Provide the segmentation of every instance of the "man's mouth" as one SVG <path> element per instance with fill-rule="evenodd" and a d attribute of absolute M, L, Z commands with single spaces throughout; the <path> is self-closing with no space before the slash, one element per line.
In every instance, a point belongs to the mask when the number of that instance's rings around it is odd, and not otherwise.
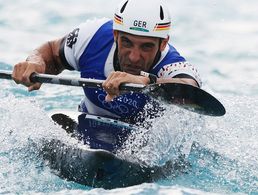
<path fill-rule="evenodd" d="M 140 75 L 140 73 L 141 69 L 135 67 L 129 66 L 127 66 L 123 68 L 123 71 L 130 74 L 136 75 Z"/>

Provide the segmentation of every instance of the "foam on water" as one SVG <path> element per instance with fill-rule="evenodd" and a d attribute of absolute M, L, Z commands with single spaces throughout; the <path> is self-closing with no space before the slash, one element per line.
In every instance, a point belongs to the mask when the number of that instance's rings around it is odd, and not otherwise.
<path fill-rule="evenodd" d="M 170 106 L 164 116 L 155 120 L 152 128 L 148 130 L 143 130 L 133 135 L 134 142 L 129 140 L 124 150 L 121 151 L 123 155 L 132 160 L 144 163 L 151 166 L 160 165 L 171 159 L 177 159 L 183 154 L 189 157 L 192 167 L 191 173 L 183 177 L 184 179 L 189 178 L 188 182 L 183 181 L 179 178 L 167 180 L 168 183 L 184 185 L 205 189 L 209 191 L 228 193 L 231 191 L 240 192 L 253 193 L 257 192 L 258 172 L 258 158 L 257 154 L 258 148 L 258 134 L 257 129 L 258 123 L 257 119 L 258 109 L 258 100 L 250 97 L 228 96 L 223 101 L 227 110 L 227 114 L 223 117 L 212 117 L 199 115 L 174 106 Z M 197 143 L 202 147 L 196 152 L 191 150 L 192 143 Z"/>
<path fill-rule="evenodd" d="M 76 190 L 72 191 L 64 190 L 54 194 L 59 195 L 64 195 L 62 194 L 69 195 L 73 194 L 92 195 L 106 194 L 109 195 L 117 194 L 130 195 L 149 195 L 166 194 L 171 195 L 169 194 L 178 195 L 187 195 L 191 194 L 206 195 L 218 195 L 217 193 L 213 193 L 203 192 L 199 190 L 192 189 L 186 188 L 178 188 L 178 186 L 168 187 L 170 186 L 163 186 L 155 184 L 146 184 L 146 183 L 139 186 L 135 186 L 129 187 L 125 189 L 117 189 L 106 191 L 108 190 L 100 189 L 94 189 L 87 192 L 85 191 Z M 222 193 L 219 194 L 222 195 Z"/>
<path fill-rule="evenodd" d="M 110 192 L 116 193 L 143 194 L 149 192 L 154 195 L 157 191 L 184 194 L 189 191 L 196 192 L 188 188 L 201 189 L 216 193 L 249 192 L 253 192 L 257 191 L 258 165 L 257 153 L 258 147 L 257 141 L 258 136 L 257 129 L 257 122 L 255 118 L 257 111 L 251 107 L 257 107 L 258 103 L 257 100 L 238 97 L 234 102 L 231 96 L 223 100 L 227 109 L 227 116 L 217 118 L 198 115 L 175 106 L 171 106 L 163 118 L 158 119 L 151 130 L 144 132 L 144 134 L 148 133 L 148 141 L 141 150 L 132 154 L 131 158 L 137 159 L 150 165 L 161 164 L 172 158 L 176 158 L 178 154 L 176 148 L 183 145 L 183 150 L 179 151 L 188 155 L 192 163 L 191 171 L 187 174 L 174 178 L 168 178 L 155 184 L 145 184 L 126 189 L 118 189 Z M 36 103 L 34 98 L 19 99 L 9 94 L 8 96 L 1 98 L 0 105 L 0 135 L 1 148 L 0 153 L 1 162 L 0 171 L 0 178 L 2 182 L 0 186 L 2 192 L 47 192 L 56 193 L 73 194 L 79 191 L 85 193 L 101 194 L 108 191 L 98 189 L 88 191 L 89 188 L 65 181 L 55 176 L 38 156 L 41 140 L 56 137 L 62 138 L 64 140 L 69 139 L 61 128 L 53 124 L 46 112 Z M 204 148 L 194 154 L 189 153 L 191 144 L 198 141 Z M 128 146 L 127 149 L 138 147 L 138 143 Z M 143 134 L 138 134 L 139 141 L 143 139 Z M 216 152 L 216 158 L 209 150 Z M 246 116 L 241 113 L 244 111 L 248 112 Z M 196 191 L 197 195 L 204 193 Z M 247 105 L 251 100 L 252 106 Z M 123 154 L 128 155 L 130 150 Z M 176 186 L 181 186 L 178 190 Z M 184 190 L 183 186 L 188 186 Z M 88 189 L 84 192 L 80 190 Z M 64 189 L 73 189 L 68 191 Z"/>
<path fill-rule="evenodd" d="M 215 189 L 217 184 L 221 189 L 230 190 L 235 192 L 242 191 L 246 193 L 257 193 L 258 189 L 257 185 L 258 179 L 258 158 L 257 154 L 258 146 L 258 134 L 257 130 L 258 122 L 257 120 L 258 104 L 257 98 L 234 96 L 228 96 L 222 99 L 227 110 L 227 114 L 221 118 L 215 119 L 211 117 L 205 117 L 205 124 L 204 128 L 194 134 L 195 140 L 203 146 L 217 153 L 216 158 L 205 158 L 200 161 L 197 161 L 195 165 L 200 164 L 203 169 L 215 175 L 210 179 L 208 180 L 209 182 L 201 184 L 202 179 L 201 178 L 198 185 L 207 187 L 207 183 L 212 184 L 215 179 L 215 185 L 211 185 L 211 189 Z"/>
<path fill-rule="evenodd" d="M 42 147 L 43 140 L 50 140 L 53 138 L 57 138 L 75 145 L 76 141 L 68 138 L 66 134 L 60 127 L 55 125 L 48 115 L 35 103 L 34 99 L 21 99 L 10 95 L 1 99 L 0 104 L 0 143 L 1 141 L 0 156 L 1 161 L 0 170 L 0 177 L 1 183 L 0 185 L 1 193 L 26 193 L 30 191 L 37 192 L 43 192 L 60 190 L 62 189 L 72 187 L 73 185 L 55 176 L 43 161 L 39 154 Z M 74 188 L 76 189 L 76 184 Z"/>

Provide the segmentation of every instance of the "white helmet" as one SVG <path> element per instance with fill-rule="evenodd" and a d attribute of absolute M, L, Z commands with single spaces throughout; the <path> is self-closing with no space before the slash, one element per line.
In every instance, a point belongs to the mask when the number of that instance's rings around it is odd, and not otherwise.
<path fill-rule="evenodd" d="M 155 37 L 166 38 L 168 37 L 171 24 L 171 18 L 168 10 L 161 0 L 123 0 L 118 7 L 115 12 L 113 27 L 114 31 L 115 30 L 121 31 L 136 35 Z"/>

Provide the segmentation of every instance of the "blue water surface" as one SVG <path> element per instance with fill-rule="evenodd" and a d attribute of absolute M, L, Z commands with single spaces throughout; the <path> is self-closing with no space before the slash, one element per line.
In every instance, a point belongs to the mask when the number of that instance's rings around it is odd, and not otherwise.
<path fill-rule="evenodd" d="M 78 104 L 83 97 L 82 89 L 75 87 L 48 85 L 43 85 L 39 91 L 29 93 L 24 86 L 17 85 L 11 80 L 0 80 L 0 194 L 147 194 L 253 194 L 258 194 L 258 60 L 258 36 L 257 13 L 258 2 L 254 0 L 240 0 L 236 2 L 232 0 L 194 1 L 180 0 L 182 1 L 168 1 L 168 7 L 172 15 L 172 28 L 170 41 L 189 61 L 197 66 L 203 79 L 203 88 L 215 96 L 225 105 L 227 112 L 224 117 L 215 117 L 203 116 L 169 105 L 165 116 L 155 120 L 153 127 L 148 133 L 150 142 L 143 148 L 132 155 L 131 150 L 136 148 L 143 138 L 144 134 L 139 134 L 135 143 L 128 145 L 121 155 L 153 165 L 161 164 L 172 158 L 176 158 L 175 148 L 183 145 L 183 151 L 187 156 L 192 165 L 191 169 L 186 173 L 175 177 L 173 175 L 153 183 L 111 190 L 95 189 L 61 179 L 38 157 L 38 151 L 42 138 L 47 139 L 54 137 L 69 139 L 59 126 L 55 125 L 48 116 L 49 112 L 58 109 L 77 110 Z M 102 0 L 89 1 L 77 0 L 58 0 L 32 1 L 12 0 L 8 1 L 0 1 L 0 70 L 11 70 L 15 64 L 25 59 L 32 50 L 46 41 L 63 36 L 83 21 L 97 17 L 112 17 L 114 9 L 119 0 L 106 1 Z M 61 75 L 78 77 L 79 73 L 66 71 Z M 191 143 L 198 143 L 198 148 L 190 153 Z"/>

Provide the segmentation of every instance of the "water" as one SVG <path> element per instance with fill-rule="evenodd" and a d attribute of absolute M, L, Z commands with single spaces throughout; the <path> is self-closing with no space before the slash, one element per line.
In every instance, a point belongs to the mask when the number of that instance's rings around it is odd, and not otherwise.
<path fill-rule="evenodd" d="M 183 150 L 187 155 L 192 141 L 200 143 L 201 147 L 195 153 L 191 153 L 189 158 L 193 166 L 190 172 L 176 177 L 169 177 L 151 184 L 143 184 L 131 187 L 111 190 L 94 189 L 60 179 L 38 158 L 38 149 L 41 139 L 56 136 L 67 139 L 60 128 L 54 125 L 47 115 L 48 111 L 55 109 L 63 109 L 76 110 L 78 103 L 83 96 L 82 89 L 64 86 L 43 85 L 40 91 L 28 93 L 25 87 L 16 85 L 13 81 L 0 80 L 1 91 L 0 100 L 0 194 L 139 194 L 258 194 L 258 116 L 258 52 L 257 1 L 251 0 L 243 1 L 223 0 L 202 1 L 198 0 L 192 1 L 180 0 L 182 1 L 169 1 L 168 5 L 171 11 L 173 20 L 173 28 L 171 34 L 171 41 L 180 52 L 191 62 L 197 65 L 203 79 L 204 89 L 216 96 L 226 106 L 227 114 L 221 118 L 201 116 L 172 107 L 168 111 L 165 116 L 157 120 L 152 131 L 148 135 L 152 141 L 142 150 L 137 152 L 133 158 L 151 164 L 162 164 L 169 158 L 174 158 L 176 146 L 183 145 Z M 111 17 L 114 9 L 113 5 L 118 4 L 118 0 L 73 1 L 69 0 L 60 1 L 40 0 L 29 1 L 13 0 L 6 1 L 0 0 L 0 69 L 11 69 L 14 64 L 26 58 L 30 51 L 43 42 L 62 36 L 70 31 L 78 24 L 89 18 L 100 17 Z M 62 75 L 70 75 L 77 76 L 77 73 L 65 71 Z"/>

